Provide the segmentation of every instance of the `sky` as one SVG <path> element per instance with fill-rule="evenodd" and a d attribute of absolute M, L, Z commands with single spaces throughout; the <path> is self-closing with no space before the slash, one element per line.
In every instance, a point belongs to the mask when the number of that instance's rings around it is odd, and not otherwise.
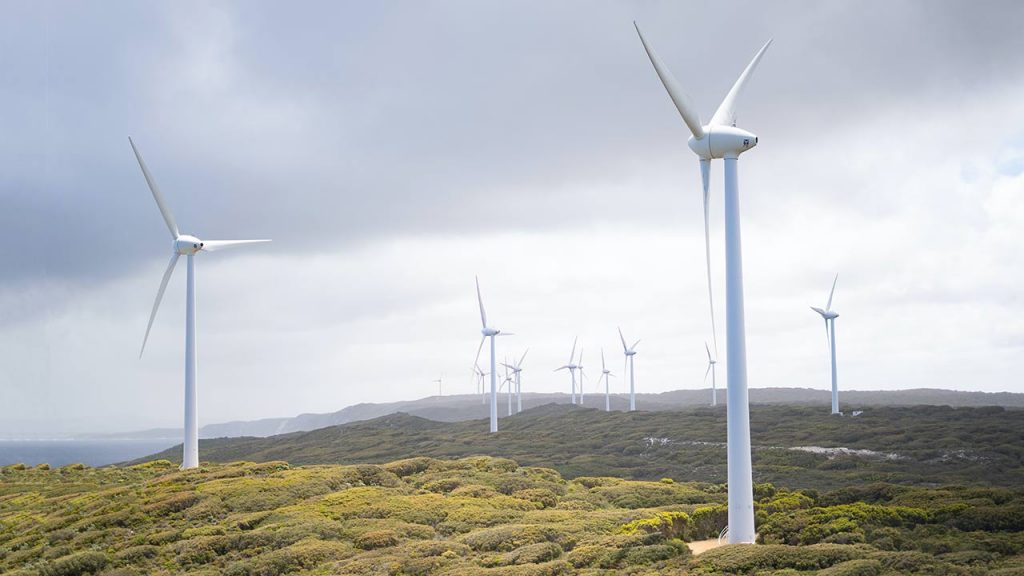
<path fill-rule="evenodd" d="M 180 426 L 183 400 L 184 266 L 175 271 L 141 360 L 138 350 L 171 242 L 127 141 L 133 137 L 184 232 L 206 239 L 273 238 L 273 243 L 196 256 L 199 423 L 334 411 L 355 403 L 411 399 L 435 394 L 438 376 L 445 394 L 473 392 L 471 369 L 480 334 L 473 276 L 478 275 L 490 321 L 513 336 L 498 339 L 500 360 L 524 353 L 523 391 L 569 392 L 568 376 L 558 372 L 578 335 L 592 379 L 599 373 L 602 348 L 617 392 L 625 391 L 617 326 L 639 343 L 635 376 L 639 392 L 702 388 L 710 340 L 699 166 L 686 144 L 689 134 L 653 71 L 632 26 L 635 19 L 707 120 L 748 61 L 767 39 L 775 38 L 738 105 L 739 126 L 759 135 L 759 145 L 739 160 L 749 386 L 830 387 L 823 321 L 808 306 L 824 306 L 835 273 L 839 389 L 939 388 L 1024 392 L 1024 111 L 1023 4 L 1011 1 L 557 2 L 37 2 L 2 0 L 0 4 L 0 251 L 0 436 L 34 436 Z M 712 255 L 720 356 L 725 360 L 724 255 L 721 161 L 712 170 Z"/>

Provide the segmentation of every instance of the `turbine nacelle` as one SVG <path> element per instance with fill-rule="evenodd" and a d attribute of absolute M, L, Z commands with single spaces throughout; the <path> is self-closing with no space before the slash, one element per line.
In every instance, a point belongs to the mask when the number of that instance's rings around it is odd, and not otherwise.
<path fill-rule="evenodd" d="M 204 242 L 194 236 L 188 235 L 180 235 L 175 238 L 173 245 L 174 252 L 180 255 L 192 255 L 203 249 L 204 245 Z"/>
<path fill-rule="evenodd" d="M 758 142 L 758 137 L 747 131 L 734 126 L 706 125 L 703 129 L 703 135 L 699 138 L 691 136 L 688 141 L 689 148 L 702 159 L 707 160 L 711 159 L 736 158 L 742 153 L 756 146 Z"/>
<path fill-rule="evenodd" d="M 488 327 L 484 327 L 481 331 L 481 333 L 484 337 L 488 337 L 495 336 L 500 334 L 500 330 L 494 329 Z"/>

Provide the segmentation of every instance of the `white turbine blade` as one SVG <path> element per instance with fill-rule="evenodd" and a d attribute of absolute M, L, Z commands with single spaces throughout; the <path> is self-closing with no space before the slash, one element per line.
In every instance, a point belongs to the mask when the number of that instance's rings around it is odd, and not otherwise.
<path fill-rule="evenodd" d="M 482 323 L 482 328 L 487 328 L 487 323 L 486 314 L 481 294 L 478 277 L 476 277 L 476 287 L 480 312 Z"/>
<path fill-rule="evenodd" d="M 565 365 L 554 370 L 554 372 L 565 370 L 570 368 L 568 365 Z"/>
<path fill-rule="evenodd" d="M 271 242 L 271 239 L 255 239 L 253 240 L 219 240 L 203 241 L 203 246 L 202 250 L 207 251 L 215 251 L 242 245 L 250 244 Z"/>
<path fill-rule="evenodd" d="M 136 157 L 148 185 L 169 230 L 173 238 L 177 238 L 180 234 L 172 213 L 166 203 L 158 187 L 148 169 L 141 155 L 134 144 L 133 140 L 129 137 L 130 144 Z"/>
<path fill-rule="evenodd" d="M 574 341 L 570 357 L 568 364 L 572 364 L 574 360 L 575 356 L 575 352 L 578 339 L 578 337 L 574 337 Z"/>
<path fill-rule="evenodd" d="M 476 356 L 476 359 L 474 363 L 478 367 L 478 363 L 479 357 L 483 347 L 486 340 L 486 336 L 485 336 L 481 339 Z"/>
<path fill-rule="evenodd" d="M 838 274 L 836 274 L 829 297 L 828 302 L 826 307 L 826 311 L 831 311 L 832 302 L 835 288 L 838 277 Z"/>
<path fill-rule="evenodd" d="M 602 373 L 606 373 L 605 358 L 603 351 L 603 348 L 601 349 L 602 369 Z"/>
<path fill-rule="evenodd" d="M 707 342 L 705 342 L 705 345 L 708 357 L 709 363 L 712 361 L 712 357 Z"/>
<path fill-rule="evenodd" d="M 632 346 L 630 348 L 631 350 L 635 350 L 636 347 L 641 340 L 639 338 L 638 340 L 634 342 Z"/>
<path fill-rule="evenodd" d="M 694 111 L 695 109 L 690 99 L 668 69 L 645 39 L 638 25 L 634 22 L 635 27 L 646 52 L 663 84 L 684 121 L 695 138 L 700 139 L 705 135 L 699 116 Z"/>
<path fill-rule="evenodd" d="M 816 312 L 824 318 L 827 316 L 826 311 L 820 308 L 811 306 L 810 308 L 814 311 Z"/>
<path fill-rule="evenodd" d="M 500 332 L 496 335 L 501 337 L 508 336 L 514 336 L 515 334 L 516 333 L 506 332 Z"/>
<path fill-rule="evenodd" d="M 764 54 L 772 42 L 770 38 L 765 44 L 757 53 L 741 74 L 729 92 L 723 100 L 709 124 L 713 125 L 732 126 L 736 126 L 736 103 L 748 80 Z"/>
<path fill-rule="evenodd" d="M 170 278 L 172 274 L 179 256 L 178 252 L 175 252 L 169 262 L 168 266 L 163 275 L 155 300 L 148 323 L 143 342 L 140 351 L 139 359 L 142 358 L 148 337 L 158 309 Z"/>
<path fill-rule="evenodd" d="M 705 375 L 704 380 L 705 385 L 708 376 L 711 370 L 712 366 L 709 362 Z"/>
<path fill-rule="evenodd" d="M 624 351 L 625 352 L 629 351 L 626 342 L 622 333 L 621 328 L 618 328 L 618 330 Z"/>
<path fill-rule="evenodd" d="M 518 370 L 521 366 L 529 350 L 529 348 L 527 348 L 524 352 L 524 353 L 520 359 L 516 364 L 516 369 Z"/>
<path fill-rule="evenodd" d="M 829 330 L 829 321 L 826 317 L 825 322 L 825 329 L 827 344 L 829 348 L 830 350 L 831 348 L 831 340 Z"/>
<path fill-rule="evenodd" d="M 708 285 L 709 304 L 713 341 L 717 353 L 717 334 L 714 310 L 710 246 L 710 235 L 709 231 L 710 225 L 710 200 L 709 195 L 710 173 L 710 159 L 700 159 L 700 165 L 702 176 L 705 243 L 707 281 Z"/>

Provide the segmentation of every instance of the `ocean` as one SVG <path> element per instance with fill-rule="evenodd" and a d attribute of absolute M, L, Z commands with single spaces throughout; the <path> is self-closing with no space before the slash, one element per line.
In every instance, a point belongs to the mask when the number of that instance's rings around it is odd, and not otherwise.
<path fill-rule="evenodd" d="M 131 460 L 158 452 L 180 443 L 174 440 L 136 439 L 99 440 L 95 439 L 81 440 L 59 439 L 61 440 L 0 440 L 0 466 L 21 463 L 32 466 L 45 463 L 53 467 L 74 463 L 81 463 L 95 467 Z"/>

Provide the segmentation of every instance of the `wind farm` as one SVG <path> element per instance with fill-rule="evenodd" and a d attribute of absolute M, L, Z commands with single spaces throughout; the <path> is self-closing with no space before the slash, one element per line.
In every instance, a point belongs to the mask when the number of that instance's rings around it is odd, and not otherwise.
<path fill-rule="evenodd" d="M 876 576 L 939 574 L 1010 576 L 1024 571 L 1024 324 L 1018 285 L 1024 282 L 1024 108 L 1022 5 L 1004 0 L 981 6 L 907 0 L 884 14 L 856 5 L 680 4 L 424 3 L 329 3 L 246 5 L 231 0 L 214 6 L 157 2 L 115 12 L 88 5 L 11 4 L 3 21 L 5 139 L 0 148 L 0 222 L 6 233 L 0 302 L 0 573 L 20 576 L 413 574 L 423 576 L 685 575 Z"/>

